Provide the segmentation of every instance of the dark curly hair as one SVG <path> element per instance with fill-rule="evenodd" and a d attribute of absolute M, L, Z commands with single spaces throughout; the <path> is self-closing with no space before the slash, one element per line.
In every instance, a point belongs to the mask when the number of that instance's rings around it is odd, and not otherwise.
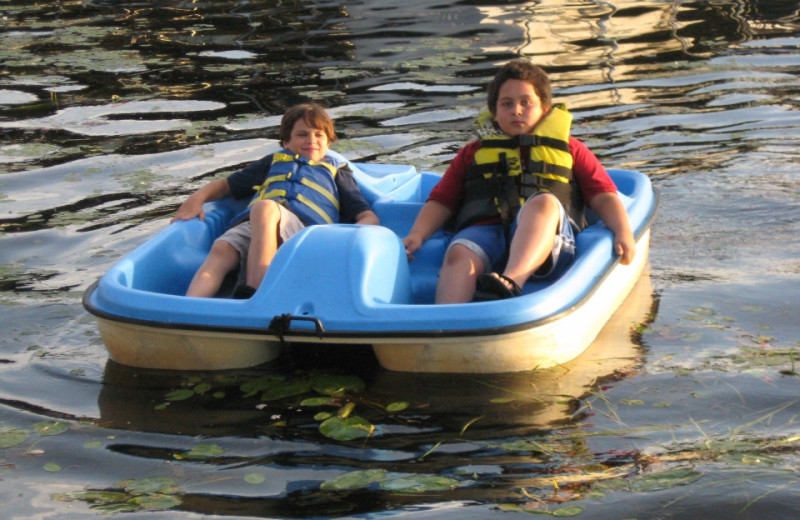
<path fill-rule="evenodd" d="M 509 62 L 500 68 L 489 85 L 487 91 L 487 104 L 490 111 L 493 115 L 496 115 L 496 108 L 500 89 L 503 83 L 511 79 L 529 82 L 533 87 L 534 91 L 539 98 L 542 106 L 548 108 L 551 106 L 551 87 L 549 79 L 545 71 L 541 68 L 531 63 L 526 59 L 516 59 Z"/>

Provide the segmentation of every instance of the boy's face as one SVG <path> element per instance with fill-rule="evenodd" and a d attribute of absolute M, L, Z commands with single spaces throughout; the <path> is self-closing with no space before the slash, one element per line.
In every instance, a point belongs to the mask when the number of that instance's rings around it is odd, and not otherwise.
<path fill-rule="evenodd" d="M 509 79 L 500 86 L 497 104 L 495 108 L 495 120 L 503 132 L 510 136 L 529 134 L 549 108 L 543 106 L 531 83 L 521 80 Z"/>
<path fill-rule="evenodd" d="M 284 147 L 293 153 L 301 156 L 309 160 L 321 160 L 327 152 L 329 147 L 329 140 L 327 135 L 323 130 L 310 127 L 302 118 L 294 123 L 289 140 L 284 143 Z"/>

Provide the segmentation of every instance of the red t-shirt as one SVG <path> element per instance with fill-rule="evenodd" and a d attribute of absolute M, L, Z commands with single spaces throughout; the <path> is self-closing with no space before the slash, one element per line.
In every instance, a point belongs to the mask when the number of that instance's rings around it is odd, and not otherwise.
<path fill-rule="evenodd" d="M 583 200 L 587 203 L 597 194 L 607 192 L 617 192 L 617 187 L 595 155 L 591 152 L 585 144 L 570 136 L 569 147 L 573 160 L 573 174 L 583 195 Z M 469 143 L 460 150 L 450 164 L 442 178 L 431 191 L 428 200 L 433 200 L 442 204 L 451 210 L 453 214 L 457 214 L 461 204 L 465 178 L 467 170 L 474 161 L 474 156 L 481 143 L 478 139 Z"/>

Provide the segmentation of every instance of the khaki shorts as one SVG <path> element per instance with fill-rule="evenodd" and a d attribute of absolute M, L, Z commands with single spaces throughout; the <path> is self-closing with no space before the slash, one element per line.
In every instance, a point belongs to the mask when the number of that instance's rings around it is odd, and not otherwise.
<path fill-rule="evenodd" d="M 217 240 L 221 240 L 227 243 L 238 252 L 240 260 L 240 282 L 244 283 L 246 272 L 247 257 L 251 241 L 251 222 L 247 220 L 231 228 L 221 235 Z M 279 207 L 281 214 L 279 226 L 280 237 L 282 243 L 286 242 L 289 238 L 306 227 L 295 214 L 280 204 Z"/>

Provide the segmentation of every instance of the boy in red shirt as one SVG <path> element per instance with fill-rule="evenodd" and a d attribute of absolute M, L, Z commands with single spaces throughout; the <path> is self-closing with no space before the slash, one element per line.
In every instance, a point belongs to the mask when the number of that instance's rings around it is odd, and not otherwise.
<path fill-rule="evenodd" d="M 489 86 L 487 103 L 493 119 L 493 133 L 468 144 L 458 152 L 439 183 L 434 187 L 408 235 L 403 240 L 409 258 L 436 231 L 454 219 L 456 232 L 448 247 L 436 290 L 436 303 L 456 303 L 513 297 L 522 294 L 521 287 L 530 278 L 547 278 L 559 275 L 575 256 L 575 234 L 585 227 L 584 211 L 587 204 L 614 233 L 614 250 L 623 264 L 629 264 L 635 255 L 635 242 L 625 210 L 613 182 L 594 154 L 581 142 L 569 135 L 571 116 L 563 106 L 552 105 L 550 84 L 546 73 L 525 59 L 511 61 L 500 69 Z"/>

